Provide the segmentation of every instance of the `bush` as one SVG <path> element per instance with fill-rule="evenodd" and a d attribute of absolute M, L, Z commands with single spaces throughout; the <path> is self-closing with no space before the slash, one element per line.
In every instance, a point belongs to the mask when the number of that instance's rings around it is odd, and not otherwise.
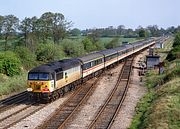
<path fill-rule="evenodd" d="M 81 42 L 65 39 L 67 40 L 63 40 L 61 44 L 62 44 L 64 52 L 65 52 L 66 56 L 71 57 L 77 57 L 83 55 L 85 53 L 84 46 Z"/>
<path fill-rule="evenodd" d="M 97 51 L 102 50 L 104 50 L 105 49 L 104 45 L 105 44 L 99 41 L 97 42 L 95 42 L 95 44 Z"/>
<path fill-rule="evenodd" d="M 96 50 L 96 47 L 89 38 L 86 38 L 82 40 L 83 46 L 84 44 L 84 49 L 88 52 L 90 52 Z"/>
<path fill-rule="evenodd" d="M 105 47 L 108 49 L 114 48 L 120 46 L 119 42 L 119 38 L 113 38 Z"/>
<path fill-rule="evenodd" d="M 56 60 L 60 60 L 60 59 L 64 58 L 64 53 L 62 47 L 59 46 L 55 44 L 47 43 L 49 44 L 39 44 L 37 49 L 35 53 L 36 53 L 37 57 L 37 60 L 40 61 L 47 62 Z"/>
<path fill-rule="evenodd" d="M 36 55 L 29 50 L 28 48 L 24 47 L 17 47 L 15 53 L 16 51 L 16 53 L 19 57 L 21 61 L 23 64 L 24 68 L 28 70 L 29 69 L 36 65 L 37 64 L 36 61 Z"/>
<path fill-rule="evenodd" d="M 168 54 L 166 59 L 169 61 L 175 60 L 176 59 L 180 59 L 180 31 L 178 34 L 177 32 L 175 39 L 174 38 L 173 49 L 168 53 L 170 54 Z"/>
<path fill-rule="evenodd" d="M 6 74 L 8 76 L 12 76 L 20 74 L 21 68 L 21 63 L 19 59 L 16 55 L 15 53 L 8 51 L 4 52 L 1 52 L 0 55 L 0 73 Z"/>

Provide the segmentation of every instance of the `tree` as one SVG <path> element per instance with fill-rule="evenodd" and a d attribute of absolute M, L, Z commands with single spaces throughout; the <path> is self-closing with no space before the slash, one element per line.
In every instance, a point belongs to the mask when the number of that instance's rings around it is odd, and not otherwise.
<path fill-rule="evenodd" d="M 16 54 L 10 51 L 5 51 L 7 52 L 0 52 L 0 73 L 6 74 L 8 76 L 12 76 L 20 74 L 21 68 L 21 63 L 19 59 L 16 55 Z"/>
<path fill-rule="evenodd" d="M 80 36 L 81 32 L 78 28 L 75 28 L 71 30 L 70 33 L 72 36 Z"/>
<path fill-rule="evenodd" d="M 20 29 L 23 33 L 25 40 L 25 45 L 27 48 L 28 44 L 28 36 L 31 31 L 32 33 L 32 22 L 31 18 L 25 18 L 21 23 L 20 27 L 19 25 L 19 31 Z"/>
<path fill-rule="evenodd" d="M 113 38 L 105 47 L 108 49 L 114 48 L 119 46 L 120 45 L 119 42 L 119 38 Z"/>
<path fill-rule="evenodd" d="M 178 32 L 175 37 L 173 45 L 173 47 L 180 46 L 180 32 Z"/>
<path fill-rule="evenodd" d="M 92 33 L 88 34 L 88 38 L 90 39 L 92 43 L 94 43 L 98 41 L 99 41 L 100 37 L 100 34 L 98 30 L 94 30 Z"/>
<path fill-rule="evenodd" d="M 169 27 L 168 26 L 167 30 L 169 34 L 174 34 L 175 32 L 175 27 L 173 26 Z"/>
<path fill-rule="evenodd" d="M 0 37 L 1 39 L 2 31 L 3 21 L 4 17 L 0 15 Z"/>
<path fill-rule="evenodd" d="M 88 52 L 90 52 L 97 49 L 96 48 L 96 47 L 89 38 L 86 38 L 82 40 L 83 46 L 84 44 L 84 49 Z"/>
<path fill-rule="evenodd" d="M 98 42 L 95 42 L 96 50 L 99 50 L 97 51 L 105 49 L 104 43 L 100 41 L 96 41 Z"/>
<path fill-rule="evenodd" d="M 77 57 L 83 55 L 81 54 L 85 54 L 85 52 L 83 43 L 80 42 L 67 39 L 64 39 L 61 44 L 62 44 L 64 51 L 68 57 Z"/>
<path fill-rule="evenodd" d="M 152 25 L 154 26 L 149 26 L 146 28 L 150 31 L 151 35 L 151 36 L 155 37 L 160 36 L 158 26 L 156 25 Z"/>
<path fill-rule="evenodd" d="M 177 59 L 180 59 L 180 32 L 178 32 L 175 37 L 174 39 L 173 48 L 168 54 L 166 58 L 169 62 L 170 61 Z"/>
<path fill-rule="evenodd" d="M 57 13 L 47 12 L 43 14 L 42 14 L 40 18 L 37 23 L 39 24 L 41 28 L 39 28 L 39 29 L 41 33 L 41 35 L 43 38 L 44 43 L 48 38 L 52 38 L 54 42 L 55 43 L 59 42 L 60 38 L 61 40 L 64 39 L 66 37 L 68 29 L 71 27 L 71 22 L 66 21 L 64 15 L 60 13 Z"/>
<path fill-rule="evenodd" d="M 40 61 L 47 62 L 51 61 L 58 60 L 62 59 L 64 56 L 63 48 L 60 46 L 56 44 L 49 43 L 45 44 L 41 43 L 42 44 L 38 44 L 38 47 L 35 53 L 36 53 L 37 57 L 37 60 Z"/>
<path fill-rule="evenodd" d="M 24 68 L 27 70 L 28 70 L 37 64 L 36 59 L 36 55 L 30 51 L 27 47 L 25 47 L 19 46 L 21 47 L 17 47 L 15 51 L 15 52 L 18 56 L 22 63 Z"/>
<path fill-rule="evenodd" d="M 7 45 L 8 37 L 16 32 L 17 29 L 19 24 L 19 20 L 16 16 L 12 15 L 6 15 L 8 16 L 4 16 L 2 29 L 4 34 L 5 34 L 5 52 L 7 49 Z"/>
<path fill-rule="evenodd" d="M 72 22 L 70 21 L 65 20 L 65 18 L 63 14 L 59 13 L 55 13 L 54 15 L 53 30 L 53 37 L 54 43 L 55 43 L 59 42 L 60 38 L 61 40 L 63 39 L 67 36 L 67 32 L 72 25 Z"/>
<path fill-rule="evenodd" d="M 117 28 L 117 34 L 119 35 L 123 35 L 124 34 L 125 26 L 123 25 L 119 25 Z"/>
<path fill-rule="evenodd" d="M 43 14 L 42 14 L 39 20 L 40 20 L 41 23 L 42 21 L 42 26 L 41 30 L 42 28 L 41 32 L 42 30 L 42 35 L 45 42 L 49 37 L 52 37 L 54 27 L 53 29 L 54 15 L 52 12 L 47 12 Z"/>
<path fill-rule="evenodd" d="M 146 31 L 144 29 L 140 29 L 139 32 L 139 37 L 146 37 Z"/>

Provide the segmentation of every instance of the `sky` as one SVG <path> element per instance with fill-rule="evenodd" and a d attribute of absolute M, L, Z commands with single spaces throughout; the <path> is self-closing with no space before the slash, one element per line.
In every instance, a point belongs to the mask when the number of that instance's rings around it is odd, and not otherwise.
<path fill-rule="evenodd" d="M 0 5 L 0 15 L 6 15 L 13 14 L 21 20 L 26 17 L 31 17 L 35 16 L 40 17 L 43 13 L 48 12 L 53 12 L 62 13 L 68 21 L 73 21 L 73 28 L 85 29 L 88 28 L 102 28 L 110 26 L 118 27 L 116 26 L 120 25 L 124 25 L 128 28 L 137 28 L 140 24 L 142 27 L 146 27 L 149 25 L 157 25 L 160 27 L 166 28 L 172 26 L 176 26 L 180 25 L 180 0 L 87 0 L 31 0 L 1 0 Z"/>

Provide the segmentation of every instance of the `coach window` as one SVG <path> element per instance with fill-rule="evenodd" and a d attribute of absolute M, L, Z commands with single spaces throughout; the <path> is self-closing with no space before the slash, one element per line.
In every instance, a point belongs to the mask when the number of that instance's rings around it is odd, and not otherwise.
<path fill-rule="evenodd" d="M 91 62 L 87 63 L 83 65 L 83 70 L 85 70 L 91 68 Z"/>
<path fill-rule="evenodd" d="M 96 61 L 92 61 L 91 64 L 92 67 L 96 65 Z"/>

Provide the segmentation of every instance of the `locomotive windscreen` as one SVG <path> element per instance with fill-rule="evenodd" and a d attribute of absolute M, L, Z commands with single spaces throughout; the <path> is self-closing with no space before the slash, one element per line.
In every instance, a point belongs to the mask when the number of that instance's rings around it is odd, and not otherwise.
<path fill-rule="evenodd" d="M 28 80 L 49 80 L 49 74 L 47 73 L 29 73 L 28 78 Z"/>

